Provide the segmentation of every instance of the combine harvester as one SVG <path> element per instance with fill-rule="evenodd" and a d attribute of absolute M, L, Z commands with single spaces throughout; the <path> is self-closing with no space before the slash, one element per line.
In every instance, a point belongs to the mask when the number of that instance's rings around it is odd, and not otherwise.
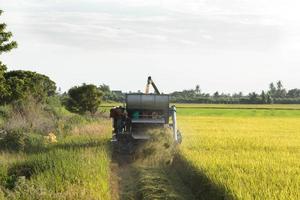
<path fill-rule="evenodd" d="M 148 77 L 145 94 L 139 93 L 126 94 L 125 102 L 124 106 L 115 107 L 110 110 L 110 116 L 113 120 L 113 129 L 112 142 L 115 150 L 121 153 L 133 153 L 135 145 L 141 142 L 150 139 L 150 136 L 146 134 L 148 129 L 157 128 L 164 128 L 168 127 L 172 129 L 172 133 L 174 140 L 175 144 L 181 143 L 182 138 L 180 132 L 177 127 L 176 113 L 176 109 L 175 105 L 169 107 L 170 99 L 168 95 L 161 94 L 155 84 L 150 77 Z M 155 93 L 150 95 L 149 91 L 150 85 L 154 88 Z"/>

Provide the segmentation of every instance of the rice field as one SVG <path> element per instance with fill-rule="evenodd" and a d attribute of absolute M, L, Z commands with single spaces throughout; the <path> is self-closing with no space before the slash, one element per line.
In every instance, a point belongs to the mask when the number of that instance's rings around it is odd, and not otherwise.
<path fill-rule="evenodd" d="M 183 108 L 178 110 L 179 116 L 178 118 L 181 131 L 183 132 L 183 143 L 180 149 L 180 156 L 196 171 L 193 177 L 198 174 L 202 182 L 197 186 L 192 186 L 195 192 L 198 190 L 197 199 L 239 199 L 248 200 L 252 199 L 293 200 L 300 199 L 300 122 L 299 111 L 289 110 L 261 110 L 229 109 L 209 109 Z"/>
<path fill-rule="evenodd" d="M 172 166 L 166 167 L 142 167 L 125 162 L 120 166 L 119 173 L 115 173 L 111 167 L 114 162 L 110 146 L 111 128 L 111 120 L 105 119 L 99 122 L 89 123 L 83 126 L 74 128 L 70 134 L 58 139 L 58 143 L 46 145 L 29 153 L 12 153 L 4 152 L 0 153 L 0 200 L 5 195 L 7 200 L 14 199 L 102 199 L 108 200 L 113 199 L 158 199 L 163 195 L 163 199 L 214 200 L 222 199 L 245 200 L 260 199 L 289 200 L 300 200 L 300 111 L 297 105 L 254 105 L 240 108 L 235 105 L 218 105 L 214 107 L 199 105 L 179 104 L 178 109 L 178 123 L 183 136 L 183 142 L 180 146 Z M 117 183 L 121 178 L 127 185 L 131 185 L 123 196 L 122 187 L 116 183 L 112 183 L 111 177 L 115 177 Z M 134 192 L 138 193 L 139 197 L 135 198 Z M 167 153 L 157 154 L 161 156 Z"/>

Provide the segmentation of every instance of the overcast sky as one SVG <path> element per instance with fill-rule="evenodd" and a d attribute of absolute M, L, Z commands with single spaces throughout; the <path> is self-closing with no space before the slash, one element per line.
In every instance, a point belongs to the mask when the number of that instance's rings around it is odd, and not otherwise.
<path fill-rule="evenodd" d="M 0 9 L 5 10 L 0 20 L 8 23 L 8 29 L 14 33 L 14 39 L 19 43 L 19 48 L 10 53 L 1 55 L 1 59 L 9 66 L 9 70 L 24 69 L 36 71 L 47 75 L 52 79 L 64 90 L 84 82 L 98 84 L 104 83 L 110 85 L 112 89 L 127 91 L 144 90 L 147 75 L 151 75 L 161 91 L 167 92 L 184 89 L 193 88 L 199 84 L 203 92 L 213 92 L 217 90 L 225 92 L 244 91 L 242 92 L 259 91 L 267 88 L 271 81 L 281 80 L 287 88 L 300 88 L 300 0 L 0 0 Z"/>

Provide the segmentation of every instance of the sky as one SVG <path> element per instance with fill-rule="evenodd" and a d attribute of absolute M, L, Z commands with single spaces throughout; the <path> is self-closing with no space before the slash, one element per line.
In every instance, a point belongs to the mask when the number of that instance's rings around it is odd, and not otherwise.
<path fill-rule="evenodd" d="M 9 53 L 0 55 L 0 59 L 12 70 L 22 69 L 35 71 L 49 76 L 64 91 L 75 85 L 79 85 L 83 83 L 92 83 L 98 85 L 105 83 L 115 90 L 131 91 L 144 90 L 147 78 L 151 74 L 159 89 L 165 93 L 192 88 L 199 84 L 203 92 L 212 93 L 218 90 L 224 93 L 261 91 L 267 89 L 270 82 L 281 80 L 286 88 L 300 88 L 300 2 L 296 0 L 118 0 L 0 0 L 0 7 L 4 12 L 0 20 L 8 24 L 8 30 L 12 31 L 19 47 Z"/>

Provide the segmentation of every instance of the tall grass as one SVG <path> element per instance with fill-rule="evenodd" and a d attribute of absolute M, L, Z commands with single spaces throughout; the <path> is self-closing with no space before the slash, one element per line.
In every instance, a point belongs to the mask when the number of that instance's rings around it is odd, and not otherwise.
<path fill-rule="evenodd" d="M 86 125 L 87 129 L 83 127 L 79 128 L 82 133 L 78 135 L 78 130 L 74 130 L 74 134 L 71 132 L 66 136 L 58 138 L 58 143 L 45 145 L 29 153 L 19 154 L 21 153 L 0 153 L 0 186 L 1 190 L 0 195 L 5 196 L 5 199 L 83 199 L 110 199 L 110 194 L 109 181 L 110 171 L 109 167 L 110 161 L 110 152 L 109 143 L 110 133 L 106 132 L 108 121 L 95 123 L 92 125 Z M 88 134 L 82 134 L 88 131 Z"/>

